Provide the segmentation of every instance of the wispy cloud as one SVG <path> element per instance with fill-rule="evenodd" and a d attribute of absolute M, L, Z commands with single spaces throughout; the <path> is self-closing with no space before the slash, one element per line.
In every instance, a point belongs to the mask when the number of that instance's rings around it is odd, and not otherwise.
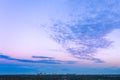
<path fill-rule="evenodd" d="M 32 58 L 40 58 L 40 60 L 33 60 L 25 59 L 13 58 L 9 56 L 5 55 L 2 55 L 1 53 L 0 58 L 2 59 L 11 60 L 15 61 L 22 62 L 34 63 L 38 63 L 51 64 L 62 64 L 66 63 L 67 64 L 73 64 L 77 62 L 75 61 L 67 61 L 55 60 L 55 59 L 51 57 L 41 56 L 32 56 Z"/>
<path fill-rule="evenodd" d="M 101 60 L 101 59 L 90 56 L 82 56 L 78 57 L 80 56 L 75 56 L 76 58 L 88 60 L 93 61 L 97 63 L 105 63 L 105 61 Z"/>
<path fill-rule="evenodd" d="M 17 61 L 22 62 L 37 63 L 41 63 L 52 64 L 60 64 L 60 62 L 56 60 L 43 60 L 45 59 L 41 60 L 33 60 L 23 59 L 13 58 L 9 56 L 5 55 L 0 55 L 0 58 L 4 59 Z"/>
<path fill-rule="evenodd" d="M 49 57 L 43 56 L 32 56 L 32 58 L 36 58 L 43 59 L 55 59 L 53 57 Z"/>
<path fill-rule="evenodd" d="M 88 56 L 95 53 L 96 53 L 99 48 L 106 48 L 111 45 L 112 41 L 109 40 L 105 38 L 106 35 L 112 31 L 114 30 L 112 29 L 120 28 L 119 26 L 120 24 L 120 15 L 115 11 L 115 7 L 117 8 L 116 6 L 120 7 L 120 5 L 115 2 L 108 2 L 100 1 L 102 2 L 96 2 L 99 6 L 95 5 L 97 6 L 93 9 L 93 8 L 95 4 L 92 3 L 88 4 L 86 2 L 82 1 L 82 3 L 87 4 L 85 5 L 90 6 L 90 8 L 86 8 L 86 12 L 84 12 L 84 15 L 79 15 L 74 18 L 73 19 L 68 21 L 68 23 L 66 22 L 58 21 L 53 25 L 48 27 L 51 32 L 50 34 L 51 38 L 57 42 L 57 43 L 61 44 L 66 51 L 74 56 L 80 56 L 75 58 L 77 58 L 89 60 L 97 62 L 105 62 L 99 59 L 95 58 L 93 58 L 92 56 Z M 110 3 L 112 7 L 110 8 L 109 9 L 110 5 L 109 5 Z M 79 8 L 82 6 L 76 6 Z M 103 5 L 104 7 L 104 12 L 103 9 Z M 115 5 L 114 3 L 115 3 L 117 4 Z M 97 9 L 100 8 L 99 10 Z M 102 4 L 103 3 L 105 4 Z M 93 12 L 95 13 L 92 13 Z"/>

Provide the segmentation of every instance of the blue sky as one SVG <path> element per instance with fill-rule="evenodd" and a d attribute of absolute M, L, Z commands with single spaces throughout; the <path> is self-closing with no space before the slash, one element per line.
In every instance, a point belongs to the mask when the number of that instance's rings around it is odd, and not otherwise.
<path fill-rule="evenodd" d="M 120 63 L 119 65 L 120 59 L 119 60 L 120 52 L 120 37 L 119 39 L 120 31 L 120 11 L 119 9 L 120 5 L 120 1 L 118 0 L 80 0 L 33 0 L 0 0 L 0 74 L 29 74 L 42 72 L 49 73 L 61 73 L 94 74 L 120 74 Z"/>

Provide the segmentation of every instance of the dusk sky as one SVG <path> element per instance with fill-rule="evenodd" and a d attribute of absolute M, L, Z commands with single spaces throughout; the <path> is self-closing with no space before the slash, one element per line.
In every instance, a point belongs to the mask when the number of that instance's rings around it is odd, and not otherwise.
<path fill-rule="evenodd" d="M 120 74 L 120 8 L 120 0 L 0 0 L 0 75 L 3 74 L 34 74 L 42 72 L 45 73 L 65 73 L 88 74 Z"/>

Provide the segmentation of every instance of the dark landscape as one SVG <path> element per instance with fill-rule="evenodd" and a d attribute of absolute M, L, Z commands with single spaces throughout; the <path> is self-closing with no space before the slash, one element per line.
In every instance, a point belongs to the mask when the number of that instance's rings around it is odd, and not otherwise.
<path fill-rule="evenodd" d="M 120 75 L 0 75 L 0 80 L 120 80 Z"/>

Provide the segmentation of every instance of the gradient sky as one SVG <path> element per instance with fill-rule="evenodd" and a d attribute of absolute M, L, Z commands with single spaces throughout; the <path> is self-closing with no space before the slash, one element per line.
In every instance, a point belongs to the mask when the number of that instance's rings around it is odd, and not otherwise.
<path fill-rule="evenodd" d="M 120 74 L 120 17 L 120 0 L 0 0 L 0 74 L 30 74 L 42 72 L 45 73 L 67 73 L 88 74 Z"/>

